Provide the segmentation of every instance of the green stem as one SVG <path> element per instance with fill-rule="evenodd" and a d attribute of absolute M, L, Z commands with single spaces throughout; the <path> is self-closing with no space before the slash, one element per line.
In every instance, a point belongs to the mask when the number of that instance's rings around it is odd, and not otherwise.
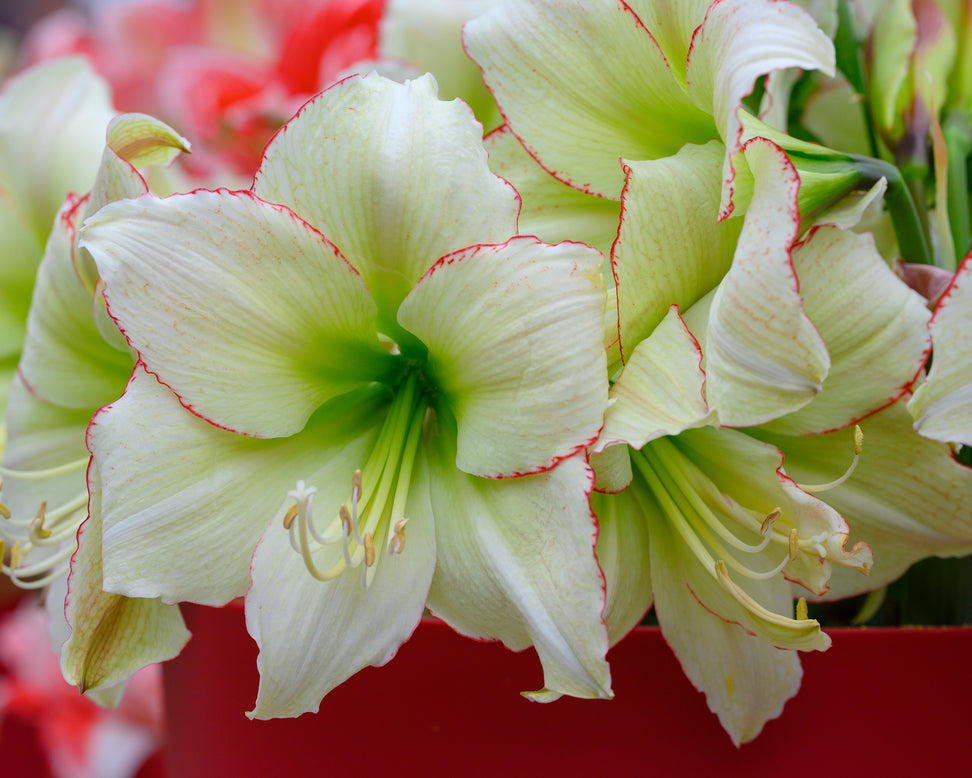
<path fill-rule="evenodd" d="M 867 103 L 867 90 L 862 42 L 854 36 L 852 16 L 848 0 L 838 0 L 838 27 L 835 37 L 836 64 L 839 71 L 845 76 L 855 92 L 863 98 L 862 108 L 871 154 L 875 157 L 879 156 L 879 146 L 872 116 Z"/>
<path fill-rule="evenodd" d="M 929 241 L 907 183 L 898 168 L 882 160 L 854 155 L 853 160 L 854 166 L 865 179 L 873 183 L 884 177 L 887 182 L 885 201 L 889 210 L 902 258 L 911 263 L 924 264 L 933 264 Z"/>
<path fill-rule="evenodd" d="M 960 262 L 970 250 L 970 225 L 967 162 L 972 149 L 972 128 L 964 116 L 953 114 L 946 118 L 943 129 L 947 155 L 948 172 L 947 189 L 947 207 L 956 260 Z"/>

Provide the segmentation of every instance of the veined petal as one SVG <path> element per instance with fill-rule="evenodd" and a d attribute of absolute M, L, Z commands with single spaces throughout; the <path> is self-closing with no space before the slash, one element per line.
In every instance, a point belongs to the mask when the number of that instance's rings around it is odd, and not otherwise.
<path fill-rule="evenodd" d="M 105 586 L 108 590 L 138 597 L 160 597 L 169 602 L 190 601 L 219 606 L 246 592 L 250 582 L 249 567 L 252 550 L 272 519 L 279 529 L 284 498 L 298 479 L 310 480 L 335 470 L 346 485 L 354 469 L 362 464 L 380 426 L 384 396 L 379 390 L 358 398 L 339 398 L 317 412 L 302 432 L 287 439 L 260 440 L 218 429 L 186 411 L 171 392 L 138 367 L 123 397 L 99 413 L 93 421 L 87 438 L 103 482 Z"/>
<path fill-rule="evenodd" d="M 607 257 L 610 253 L 612 244 L 617 236 L 620 211 L 619 202 L 583 193 L 560 182 L 540 166 L 505 125 L 487 136 L 483 141 L 489 157 L 490 169 L 513 185 L 523 200 L 517 228 L 521 234 L 535 236 L 548 243 L 555 243 L 565 240 L 579 241 L 598 248 Z"/>
<path fill-rule="evenodd" d="M 89 516 L 79 532 L 79 548 L 73 559 L 64 611 L 73 631 L 61 649 L 61 667 L 64 678 L 84 691 L 105 689 L 125 681 L 144 666 L 169 659 L 178 654 L 190 637 L 177 606 L 166 606 L 156 599 L 129 598 L 102 591 L 100 490 L 97 467 L 92 465 L 89 475 Z"/>
<path fill-rule="evenodd" d="M 69 197 L 55 221 L 37 275 L 27 327 L 28 331 L 19 368 L 24 380 L 37 395 L 68 408 L 88 409 L 89 414 L 119 396 L 125 387 L 133 362 L 129 350 L 120 351 L 106 343 L 92 317 L 92 295 L 77 272 L 74 247 L 76 230 L 85 201 Z"/>
<path fill-rule="evenodd" d="M 622 214 L 617 243 L 613 249 L 612 260 L 618 288 L 619 322 L 622 350 L 627 354 L 649 335 L 668 313 L 670 305 L 677 304 L 683 312 L 714 288 L 728 271 L 742 224 L 740 219 L 718 221 L 720 166 L 724 148 L 717 141 L 703 146 L 686 145 L 672 157 L 651 161 L 626 163 L 627 182 L 622 199 Z"/>
<path fill-rule="evenodd" d="M 932 366 L 925 382 L 918 387 L 908 404 L 908 409 L 915 418 L 915 429 L 926 437 L 936 440 L 960 442 L 964 445 L 972 445 L 972 352 L 972 259 L 966 258 L 943 296 L 930 325 L 934 350 Z"/>
<path fill-rule="evenodd" d="M 770 422 L 766 429 L 789 434 L 818 433 L 844 427 L 891 403 L 904 393 L 926 360 L 929 346 L 925 325 L 930 317 L 922 297 L 907 287 L 891 270 L 876 250 L 871 236 L 823 226 L 815 230 L 792 252 L 793 264 L 800 281 L 805 311 L 826 343 L 832 364 L 821 391 L 810 403 L 794 413 Z"/>
<path fill-rule="evenodd" d="M 629 358 L 620 376 L 610 390 L 611 406 L 606 410 L 604 427 L 593 451 L 598 452 L 615 443 L 624 442 L 639 450 L 648 441 L 664 435 L 675 435 L 688 428 L 714 423 L 716 414 L 709 409 L 703 391 L 705 376 L 700 366 L 702 355 L 698 343 L 686 327 L 674 304 L 666 317 L 646 340 L 641 341 Z"/>
<path fill-rule="evenodd" d="M 515 651 L 534 645 L 544 668 L 544 686 L 549 691 L 581 697 L 610 697 L 610 673 L 604 658 L 609 640 L 603 620 L 604 582 L 593 553 L 597 526 L 587 498 L 594 479 L 581 456 L 570 458 L 549 472 L 515 479 L 484 480 L 463 473 L 454 467 L 455 432 L 448 429 L 449 420 L 440 417 L 437 437 L 428 442 L 431 502 L 436 515 L 437 567 L 427 606 L 462 634 L 481 639 L 498 639 Z"/>
<path fill-rule="evenodd" d="M 482 67 L 484 79 L 512 130 L 543 167 L 565 183 L 581 191 L 613 199 L 620 197 L 623 180 L 618 158 L 651 159 L 672 155 L 685 143 L 704 143 L 716 136 L 716 128 L 709 113 L 696 107 L 663 55 L 650 30 L 623 0 L 562 3 L 555 0 L 514 0 L 498 6 L 464 27 L 464 40 L 468 54 Z"/>
<path fill-rule="evenodd" d="M 402 85 L 375 75 L 345 79 L 309 102 L 269 143 L 252 189 L 265 200 L 285 204 L 329 238 L 364 278 L 377 304 L 381 323 L 394 325 L 397 307 L 420 277 L 441 256 L 474 244 L 502 242 L 517 232 L 518 195 L 507 183 L 490 173 L 482 143 L 482 129 L 467 106 L 457 101 L 446 103 L 436 99 L 436 81 L 429 75 Z"/>
<path fill-rule="evenodd" d="M 252 568 L 253 585 L 246 597 L 246 626 L 259 647 L 260 690 L 250 718 L 294 717 L 308 711 L 316 712 L 325 694 L 365 666 L 386 664 L 409 637 L 421 618 L 436 562 L 436 535 L 424 473 L 419 472 L 409 492 L 407 542 L 399 554 L 384 553 L 375 563 L 374 579 L 363 589 L 360 575 L 349 569 L 331 581 L 321 582 L 312 577 L 291 545 L 287 534 L 276 520 L 265 533 L 254 553 Z M 312 481 L 337 506 L 344 496 L 348 479 L 340 482 L 321 474 Z M 386 541 L 377 540 L 375 545 L 384 546 Z"/>
<path fill-rule="evenodd" d="M 690 46 L 695 31 L 702 24 L 712 0 L 625 0 L 638 16 L 646 28 L 650 30 L 654 39 L 670 64 L 675 75 L 684 85 L 686 77 L 686 68 Z"/>
<path fill-rule="evenodd" d="M 756 737 L 766 721 L 779 716 L 786 701 L 797 693 L 803 675 L 798 656 L 793 650 L 780 650 L 760 636 L 750 634 L 724 611 L 715 610 L 725 593 L 713 585 L 712 579 L 663 522 L 653 522 L 651 529 L 651 576 L 656 598 L 655 607 L 664 637 L 675 653 L 692 684 L 706 695 L 708 705 L 737 746 Z M 786 614 L 792 607 L 786 582 L 777 580 L 753 586 L 762 602 L 772 611 Z"/>
<path fill-rule="evenodd" d="M 596 555 L 605 580 L 606 596 L 604 618 L 612 646 L 640 623 L 653 601 L 649 559 L 649 542 L 648 523 L 643 520 L 633 488 L 617 494 L 592 494 L 591 504 L 598 521 Z M 627 454 L 627 446 L 616 446 L 615 448 Z"/>
<path fill-rule="evenodd" d="M 697 106 L 712 114 L 726 147 L 723 175 L 724 184 L 719 218 L 725 218 L 732 210 L 733 173 L 732 158 L 742 147 L 742 127 L 738 115 L 744 97 L 751 93 L 756 80 L 762 75 L 785 68 L 798 67 L 807 70 L 819 70 L 828 75 L 834 75 L 835 57 L 833 43 L 817 26 L 812 17 L 794 4 L 774 0 L 722 0 L 711 5 L 702 24 L 692 39 L 687 68 L 688 91 Z"/>
<path fill-rule="evenodd" d="M 783 151 L 772 143 L 756 139 L 746 146 L 746 158 L 756 177 L 756 187 L 730 269 L 714 294 L 704 346 L 708 402 L 718 412 L 721 423 L 728 426 L 758 425 L 808 404 L 819 391 L 830 364 L 825 341 L 806 314 L 790 255 L 799 227 L 797 200 L 799 177 Z"/>
<path fill-rule="evenodd" d="M 383 375 L 392 359 L 377 343 L 375 307 L 362 280 L 331 243 L 286 208 L 261 201 L 249 193 L 202 191 L 160 199 L 151 196 L 110 204 L 85 222 L 81 244 L 90 251 L 107 286 L 105 296 L 113 317 L 150 370 L 175 391 L 187 408 L 220 426 L 256 436 L 287 436 L 301 429 L 313 411 L 329 399 Z"/>
<path fill-rule="evenodd" d="M 856 470 L 848 480 L 824 493 L 825 501 L 847 518 L 852 542 L 863 540 L 873 549 L 874 564 L 866 578 L 835 566 L 827 599 L 835 599 L 875 589 L 897 579 L 912 563 L 929 556 L 960 556 L 972 552 L 972 518 L 968 509 L 972 501 L 972 470 L 955 462 L 949 447 L 916 434 L 902 400 L 864 420 L 865 448 Z M 824 483 L 833 481 L 851 457 L 853 432 L 847 429 L 823 435 L 792 437 L 767 435 L 758 429 L 752 431 L 784 450 L 786 473 L 800 483 Z"/>
<path fill-rule="evenodd" d="M 98 167 L 105 137 L 105 129 L 114 112 L 111 104 L 109 87 L 82 57 L 71 57 L 48 62 L 29 69 L 7 82 L 0 98 L 0 193 L 22 212 L 41 242 L 68 192 L 85 192 L 90 188 Z"/>
<path fill-rule="evenodd" d="M 404 301 L 399 312 L 399 323 L 429 348 L 429 370 L 459 423 L 457 466 L 464 471 L 485 476 L 508 476 L 544 470 L 590 444 L 597 436 L 607 404 L 607 370 L 603 339 L 604 293 L 599 252 L 581 244 L 567 243 L 550 246 L 528 237 L 517 237 L 502 245 L 473 247 L 443 258 L 433 266 Z"/>

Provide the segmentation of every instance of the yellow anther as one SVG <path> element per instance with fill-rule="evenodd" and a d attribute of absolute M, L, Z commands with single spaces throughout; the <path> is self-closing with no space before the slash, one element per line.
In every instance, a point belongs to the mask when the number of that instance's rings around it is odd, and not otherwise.
<path fill-rule="evenodd" d="M 1 538 L 0 540 L 0 565 L 2 565 L 4 561 L 5 557 L 6 550 L 5 543 Z"/>
<path fill-rule="evenodd" d="M 855 425 L 854 432 L 854 448 L 855 456 L 859 456 L 862 452 L 863 440 L 863 433 L 859 425 Z"/>
<path fill-rule="evenodd" d="M 351 535 L 352 527 L 351 516 L 346 506 L 342 504 L 339 510 L 339 515 L 345 537 Z"/>
<path fill-rule="evenodd" d="M 0 502 L 0 516 L 6 519 L 10 519 L 12 514 L 9 508 L 4 504 Z"/>
<path fill-rule="evenodd" d="M 392 540 L 390 544 L 389 553 L 394 554 L 398 554 L 402 552 L 405 544 L 405 538 L 404 529 L 408 521 L 407 517 L 397 520 L 394 526 L 394 532 Z"/>
<path fill-rule="evenodd" d="M 283 518 L 283 525 L 285 529 L 289 530 L 293 523 L 299 512 L 299 505 L 296 503 L 290 507 Z"/>
<path fill-rule="evenodd" d="M 42 501 L 36 515 L 31 523 L 31 530 L 36 536 L 42 539 L 49 538 L 52 532 L 43 526 L 46 515 L 46 509 L 47 505 L 46 501 Z"/>
<path fill-rule="evenodd" d="M 375 559 L 375 551 L 372 534 L 370 532 L 366 532 L 363 537 L 365 552 L 365 561 L 367 568 L 373 566 Z"/>
<path fill-rule="evenodd" d="M 760 530 L 760 535 L 765 536 L 772 528 L 775 522 L 782 516 L 782 508 L 776 507 L 766 516 L 761 525 Z"/>
<path fill-rule="evenodd" d="M 20 544 L 17 540 L 10 550 L 10 561 L 9 566 L 12 571 L 19 567 L 21 554 Z"/>
<path fill-rule="evenodd" d="M 808 620 L 808 610 L 805 598 L 800 597 L 796 604 L 796 620 Z"/>
<path fill-rule="evenodd" d="M 789 561 L 793 561 L 798 556 L 799 550 L 799 538 L 797 528 L 792 528 L 789 534 Z"/>

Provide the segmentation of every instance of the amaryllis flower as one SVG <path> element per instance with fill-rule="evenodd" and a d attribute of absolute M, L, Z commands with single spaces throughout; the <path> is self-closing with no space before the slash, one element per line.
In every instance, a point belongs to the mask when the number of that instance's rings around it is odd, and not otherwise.
<path fill-rule="evenodd" d="M 105 128 L 114 113 L 108 87 L 82 60 L 76 58 L 57 61 L 33 68 L 9 80 L 0 93 L 0 252 L 4 258 L 0 265 L 0 407 L 4 407 L 24 338 L 24 329 L 35 276 L 54 217 L 69 191 L 82 192 L 91 188 L 104 142 Z"/>
<path fill-rule="evenodd" d="M 926 380 L 917 388 L 907 407 L 915 418 L 915 430 L 934 440 L 972 445 L 972 258 L 967 257 L 943 294 L 930 325 L 934 351 L 932 365 Z"/>
<path fill-rule="evenodd" d="M 744 132 L 739 107 L 759 76 L 782 68 L 795 67 L 833 72 L 834 54 L 832 42 L 817 27 L 811 17 L 793 4 L 768 0 L 678 0 L 674 2 L 595 0 L 565 4 L 548 0 L 510 0 L 465 25 L 464 39 L 468 52 L 480 67 L 510 129 L 547 171 L 577 190 L 617 200 L 625 180 L 618 159 L 641 160 L 667 157 L 687 143 L 701 143 L 721 138 L 725 145 L 724 178 L 726 186 L 720 214 L 731 212 L 734 181 L 731 158 L 741 148 Z"/>
<path fill-rule="evenodd" d="M 141 625 L 142 635 L 156 632 L 156 640 L 139 642 L 138 666 L 174 656 L 189 638 L 177 609 L 148 599 L 132 600 L 102 592 L 100 565 L 81 564 L 74 575 L 70 602 L 65 605 L 66 579 L 79 525 L 88 515 L 86 428 L 94 412 L 122 394 L 134 364 L 134 356 L 105 309 L 100 280 L 91 257 L 77 245 L 77 232 L 83 218 L 108 202 L 145 193 L 149 188 L 136 168 L 165 163 L 186 146 L 184 140 L 164 124 L 142 114 L 124 114 L 111 121 L 92 191 L 82 196 L 69 194 L 55 220 L 37 274 L 27 326 L 26 340 L 6 410 L 7 444 L 0 473 L 4 480 L 0 492 L 0 540 L 10 553 L 3 570 L 21 588 L 50 587 L 47 599 L 56 649 L 61 650 L 65 676 L 79 686 L 110 686 L 132 674 L 129 663 L 119 668 L 113 661 L 117 652 L 103 651 L 97 667 L 88 666 L 83 674 L 73 657 L 85 653 L 91 642 L 110 649 L 117 637 L 107 623 L 120 628 L 134 621 Z M 79 623 L 92 628 L 72 631 L 69 625 L 77 612 L 85 615 Z M 97 546 L 89 538 L 84 554 L 97 554 Z"/>
<path fill-rule="evenodd" d="M 426 605 L 464 634 L 537 648 L 550 691 L 592 697 L 609 695 L 602 579 L 592 552 L 596 526 L 587 500 L 593 478 L 581 452 L 598 434 L 608 397 L 601 333 L 604 302 L 599 253 L 581 244 L 547 245 L 515 234 L 518 198 L 511 186 L 488 172 L 479 125 L 464 104 L 438 102 L 431 76 L 400 85 L 374 75 L 343 81 L 306 105 L 269 145 L 251 192 L 203 191 L 161 199 L 149 196 L 109 205 L 87 221 L 82 236 L 105 282 L 109 310 L 142 360 L 124 395 L 94 418 L 88 439 L 100 477 L 89 478 L 93 511 L 100 512 L 105 589 L 125 595 L 220 605 L 245 593 L 247 626 L 260 647 L 261 684 L 254 717 L 293 716 L 316 708 L 323 695 L 361 667 L 388 661 L 412 632 Z"/>
<path fill-rule="evenodd" d="M 863 459 L 890 463 L 906 441 L 870 440 L 868 416 L 905 395 L 928 353 L 923 300 L 900 282 L 876 252 L 870 237 L 831 227 L 817 227 L 799 240 L 798 177 L 783 151 L 768 141 L 754 139 L 744 149 L 757 183 L 745 218 L 717 222 L 722 152 L 716 145 L 688 146 L 669 159 L 627 163 L 620 232 L 612 257 L 617 280 L 620 345 L 626 365 L 614 384 L 602 434 L 594 449 L 600 490 L 593 503 L 601 523 L 598 552 L 608 585 L 607 622 L 615 641 L 633 626 L 653 601 L 665 638 L 736 744 L 752 739 L 798 689 L 802 670 L 794 650 L 825 650 L 830 641 L 802 605 L 792 610 L 791 581 L 808 596 L 824 596 L 837 569 L 859 579 L 872 567 L 872 550 L 862 543 L 848 545 L 849 525 L 827 499 L 845 481 L 865 497 L 846 518 L 853 522 L 862 511 L 878 524 L 886 511 L 883 489 L 861 480 L 848 467 L 861 451 L 851 429 L 858 420 L 865 431 Z M 794 481 L 787 454 L 818 438 L 832 441 L 826 470 Z M 960 522 L 963 509 L 954 496 L 942 501 L 948 517 L 912 515 L 914 543 Z M 874 548 L 873 567 L 881 567 L 884 545 Z M 911 469 L 907 477 L 927 478 Z"/>

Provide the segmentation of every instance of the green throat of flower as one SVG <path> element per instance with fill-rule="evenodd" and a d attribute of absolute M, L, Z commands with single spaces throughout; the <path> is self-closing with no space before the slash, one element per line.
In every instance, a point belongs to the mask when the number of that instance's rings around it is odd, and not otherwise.
<path fill-rule="evenodd" d="M 18 516 L 4 503 L 0 501 L 0 559 L 3 573 L 7 574 L 17 586 L 27 589 L 41 588 L 67 573 L 71 557 L 78 546 L 73 541 L 81 524 L 87 516 L 88 493 L 86 489 L 82 489 L 57 506 L 49 509 L 48 501 L 42 500 L 33 516 Z M 0 489 L 5 478 L 13 482 L 40 481 L 82 473 L 88 465 L 89 457 L 83 457 L 59 467 L 34 470 L 15 470 L 0 467 Z"/>
<path fill-rule="evenodd" d="M 355 471 L 351 479 L 350 495 L 337 512 L 319 526 L 313 514 L 313 504 L 317 489 L 301 480 L 287 496 L 295 501 L 285 514 L 283 524 L 290 534 L 290 542 L 312 576 L 321 581 L 333 580 L 352 568 L 361 568 L 361 585 L 366 588 L 372 581 L 379 562 L 384 554 L 401 554 L 405 548 L 406 509 L 408 494 L 430 399 L 419 370 L 408 370 L 402 383 L 393 390 L 393 399 L 376 441 L 363 467 Z"/>

